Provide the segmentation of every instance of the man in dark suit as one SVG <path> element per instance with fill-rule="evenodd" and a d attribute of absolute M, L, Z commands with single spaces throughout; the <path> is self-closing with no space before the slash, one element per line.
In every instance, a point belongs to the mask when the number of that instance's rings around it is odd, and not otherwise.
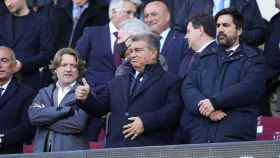
<path fill-rule="evenodd" d="M 31 105 L 33 98 L 36 94 L 35 91 L 28 87 L 24 86 L 20 84 L 13 78 L 13 74 L 17 71 L 16 61 L 14 53 L 11 49 L 0 45 L 0 154 L 7 154 L 18 153 L 22 152 L 23 143 L 28 140 L 32 140 L 32 135 L 34 131 L 31 126 L 28 119 L 27 112 L 29 105 Z"/>
<path fill-rule="evenodd" d="M 120 147 L 137 146 L 160 145 L 164 145 L 169 144 L 172 137 L 174 128 L 177 124 L 180 116 L 181 106 L 182 105 L 179 90 L 180 82 L 178 77 L 170 73 L 163 70 L 162 67 L 158 62 L 159 43 L 158 38 L 151 34 L 139 34 L 132 37 L 132 42 L 129 48 L 130 64 L 132 65 L 130 73 L 117 77 L 107 84 L 100 94 L 90 94 L 90 87 L 84 79 L 84 86 L 77 87 L 76 92 L 76 98 L 81 101 L 80 107 L 89 113 L 94 114 L 99 116 L 111 112 L 111 114 L 108 125 L 108 135 L 106 147 Z"/>
<path fill-rule="evenodd" d="M 0 1 L 0 15 L 2 15 L 6 13 L 8 13 L 8 11 L 3 1 Z"/>
<path fill-rule="evenodd" d="M 114 53 L 114 44 L 117 39 L 116 34 L 118 30 L 118 25 L 123 21 L 127 19 L 134 18 L 137 8 L 142 2 L 138 0 L 112 0 L 110 4 L 109 11 L 109 16 L 110 20 L 109 24 L 105 25 L 106 26 L 87 27 L 84 32 L 81 38 L 77 43 L 76 48 L 82 59 L 86 60 L 86 67 L 87 71 L 85 76 L 90 85 L 94 89 L 98 86 L 102 86 L 112 79 L 114 75 L 116 68 L 119 64 L 117 53 Z"/>
<path fill-rule="evenodd" d="M 265 40 L 267 25 L 266 21 L 262 17 L 256 0 L 186 0 L 182 1 L 177 1 L 176 7 L 181 9 L 176 10 L 175 17 L 176 17 L 175 22 L 175 28 L 181 31 L 185 31 L 185 25 L 189 17 L 198 14 L 204 13 L 215 16 L 218 11 L 224 8 L 232 7 L 237 9 L 243 16 L 245 21 L 244 29 L 241 38 L 241 40 L 252 46 L 257 46 L 263 44 Z"/>
<path fill-rule="evenodd" d="M 152 32 L 153 32 L 159 35 L 161 39 L 160 40 L 160 54 L 162 54 L 165 58 L 167 62 L 168 70 L 169 71 L 177 74 L 181 60 L 183 59 L 187 52 L 187 43 L 184 38 L 184 34 L 178 32 L 171 28 L 170 29 L 170 24 L 171 16 L 169 10 L 167 6 L 163 1 L 158 0 L 156 1 L 152 1 L 146 4 L 144 8 L 144 22 L 148 25 Z"/>
<path fill-rule="evenodd" d="M 67 47 L 75 48 L 77 41 L 81 36 L 85 27 L 92 26 L 104 25 L 108 23 L 109 19 L 108 18 L 108 10 L 102 8 L 93 0 L 73 0 L 64 7 L 57 7 L 51 15 L 52 25 L 55 31 L 55 51 L 62 48 Z"/>
<path fill-rule="evenodd" d="M 52 54 L 53 48 L 53 42 L 49 25 L 47 19 L 37 15 L 33 12 L 27 7 L 26 0 L 4 0 L 5 3 L 10 13 L 0 16 L 1 25 L 0 26 L 0 45 L 4 45 L 9 47 L 13 49 L 17 58 L 19 62 L 20 71 L 20 75 L 22 82 L 36 89 L 39 89 L 43 80 L 40 76 L 39 68 L 46 66 L 49 62 Z"/>
<path fill-rule="evenodd" d="M 220 47 L 200 53 L 196 59 L 182 85 L 182 96 L 189 115 L 188 119 L 191 120 L 189 125 L 190 143 L 230 142 L 235 141 L 249 141 L 256 140 L 257 114 L 259 101 L 265 89 L 264 62 L 263 57 L 253 48 L 239 41 L 243 26 L 243 16 L 235 9 L 227 8 L 218 12 L 215 18 L 217 33 L 217 41 Z M 190 33 L 188 32 L 187 36 L 189 39 Z"/>

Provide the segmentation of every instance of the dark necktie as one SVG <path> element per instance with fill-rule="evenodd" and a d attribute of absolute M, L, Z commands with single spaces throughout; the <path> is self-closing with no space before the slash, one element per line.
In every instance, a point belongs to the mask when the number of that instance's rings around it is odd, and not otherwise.
<path fill-rule="evenodd" d="M 73 40 L 76 28 L 79 20 L 82 14 L 83 9 L 82 6 L 78 6 L 77 8 L 77 12 L 75 16 L 74 14 L 73 20 L 73 24 L 71 33 L 70 38 L 68 43 L 68 47 L 72 47 L 73 43 Z"/>
<path fill-rule="evenodd" d="M 130 86 L 129 96 L 135 96 L 136 92 L 138 91 L 141 84 L 140 78 L 141 79 L 143 77 L 143 73 L 139 73 L 136 78 L 132 77 L 132 80 Z"/>
<path fill-rule="evenodd" d="M 118 32 L 115 32 L 113 33 L 116 38 L 115 42 L 114 43 L 113 50 L 113 54 L 114 62 L 116 67 L 120 65 L 121 63 L 120 53 L 118 51 L 117 53 L 116 45 L 117 47 L 118 36 Z"/>
<path fill-rule="evenodd" d="M 2 95 L 3 90 L 4 92 L 4 88 L 0 88 L 0 98 Z"/>

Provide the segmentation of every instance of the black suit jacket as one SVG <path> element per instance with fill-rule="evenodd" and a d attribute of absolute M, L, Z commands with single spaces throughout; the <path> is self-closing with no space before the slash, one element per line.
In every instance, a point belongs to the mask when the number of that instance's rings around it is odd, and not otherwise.
<path fill-rule="evenodd" d="M 69 43 L 73 26 L 72 10 L 73 6 L 73 2 L 72 2 L 65 6 L 66 7 L 61 7 L 55 8 L 54 12 L 51 15 L 51 20 L 53 24 L 54 25 L 52 25 L 55 31 L 55 50 L 57 50 L 61 48 L 67 47 Z M 108 13 L 108 9 L 104 8 L 103 8 L 92 1 L 90 1 L 89 7 L 84 11 L 79 20 L 74 32 L 73 39 L 71 43 L 70 47 L 75 48 L 76 44 L 76 43 L 81 36 L 85 27 L 92 26 L 98 26 L 107 24 L 109 22 Z"/>
<path fill-rule="evenodd" d="M 4 15 L 0 16 L 1 25 L 0 26 L 0 45 L 3 45 L 9 47 L 15 51 L 16 58 L 22 63 L 23 67 L 20 73 L 22 75 L 22 79 L 25 84 L 29 85 L 34 88 L 39 89 L 40 87 L 40 80 L 41 80 L 39 72 L 39 68 L 48 65 L 53 52 L 53 39 L 47 18 L 42 16 L 37 15 L 31 11 L 28 16 L 25 20 L 27 21 L 22 32 L 18 35 L 16 39 L 14 38 L 13 25 L 13 15 L 9 13 Z"/>
<path fill-rule="evenodd" d="M 159 145 L 169 144 L 172 138 L 172 133 L 178 122 L 182 105 L 181 96 L 180 98 L 179 89 L 180 83 L 179 78 L 169 72 L 165 72 L 159 64 L 146 66 L 143 77 L 142 84 L 134 96 L 129 97 L 130 81 L 134 73 L 129 73 L 125 75 L 114 78 L 104 89 L 99 95 L 91 95 L 90 97 L 84 105 L 80 105 L 84 110 L 91 114 L 102 115 L 108 112 L 112 112 L 109 120 L 108 143 L 105 147 L 119 147 L 136 146 Z M 122 133 L 122 126 L 128 123 L 128 117 L 139 116 L 143 122 L 144 128 L 144 133 L 139 136 L 134 140 L 125 139 Z"/>
<path fill-rule="evenodd" d="M 27 113 L 27 109 L 32 102 L 33 98 L 36 94 L 35 91 L 28 87 L 22 85 L 18 83 L 13 79 L 9 84 L 5 92 L 0 99 L 0 134 L 6 135 L 2 139 L 3 143 L 1 143 L 0 148 L 0 154 L 4 154 L 17 153 L 22 152 L 22 144 L 26 141 L 31 140 L 34 132 L 34 128 L 30 124 Z"/>

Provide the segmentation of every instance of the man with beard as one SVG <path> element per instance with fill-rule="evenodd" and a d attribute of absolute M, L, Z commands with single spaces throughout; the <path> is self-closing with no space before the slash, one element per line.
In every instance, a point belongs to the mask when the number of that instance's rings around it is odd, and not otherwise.
<path fill-rule="evenodd" d="M 182 95 L 189 112 L 193 116 L 190 125 L 190 143 L 221 142 L 242 141 L 250 141 L 256 139 L 256 122 L 257 120 L 258 102 L 264 91 L 265 82 L 264 75 L 264 64 L 263 59 L 254 49 L 239 41 L 243 28 L 243 17 L 236 9 L 222 9 L 215 17 L 216 24 L 217 40 L 220 47 L 215 53 L 211 53 L 206 54 L 191 67 L 190 73 L 184 81 L 182 89 Z"/>

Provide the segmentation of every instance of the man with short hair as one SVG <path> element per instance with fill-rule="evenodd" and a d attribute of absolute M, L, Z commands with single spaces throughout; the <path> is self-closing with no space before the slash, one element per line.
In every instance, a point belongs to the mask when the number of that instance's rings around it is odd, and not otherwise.
<path fill-rule="evenodd" d="M 78 57 L 75 50 L 68 48 L 63 48 L 57 52 L 50 67 L 57 81 L 53 84 L 40 90 L 29 109 L 29 117 L 32 125 L 36 126 L 37 129 L 34 141 L 33 152 L 43 152 L 66 151 L 88 149 L 88 144 L 86 128 L 88 116 L 84 111 L 78 108 L 74 94 L 76 87 L 80 84 L 78 81 L 82 76 L 84 72 L 84 64 Z"/>
<path fill-rule="evenodd" d="M 0 16 L 1 25 L 0 26 L 0 45 L 4 45 L 9 47 L 14 50 L 16 56 L 18 60 L 20 70 L 19 72 L 21 81 L 37 90 L 44 86 L 42 85 L 46 79 L 41 77 L 40 68 L 46 66 L 49 62 L 53 52 L 53 40 L 51 36 L 51 32 L 48 20 L 46 17 L 42 17 L 33 12 L 27 7 L 26 0 L 3 0 L 9 11 L 9 13 Z"/>
<path fill-rule="evenodd" d="M 34 129 L 31 125 L 28 119 L 27 110 L 33 99 L 36 94 L 35 90 L 32 89 L 17 82 L 13 76 L 17 71 L 17 64 L 14 52 L 9 48 L 4 46 L 0 46 L 0 108 L 0 154 L 22 153 L 23 144 L 24 142 L 32 140 Z"/>
<path fill-rule="evenodd" d="M 171 23 L 171 17 L 170 12 L 165 2 L 158 0 L 154 1 L 152 1 L 146 4 L 144 8 L 144 22 L 148 25 L 151 30 L 151 31 L 160 36 L 160 54 L 162 54 L 165 58 L 167 62 L 168 71 L 172 72 L 176 74 L 178 73 L 180 63 L 187 53 L 187 43 L 184 38 L 184 34 L 180 33 L 176 31 L 172 28 L 170 27 Z"/>
<path fill-rule="evenodd" d="M 265 86 L 264 69 L 264 62 L 262 56 L 253 48 L 243 43 L 240 43 L 240 37 L 243 30 L 243 17 L 236 9 L 223 9 L 215 16 L 217 40 L 220 48 L 218 50 L 202 54 L 192 67 L 182 86 L 182 96 L 190 117 L 190 143 L 200 143 L 244 141 L 256 140 L 256 132 L 258 108 L 258 103 L 264 91 Z"/>
<path fill-rule="evenodd" d="M 169 144 L 172 138 L 174 129 L 178 122 L 180 116 L 181 106 L 181 100 L 179 92 L 179 87 L 180 83 L 179 78 L 172 74 L 163 70 L 161 65 L 158 63 L 159 51 L 159 39 L 152 34 L 139 34 L 132 37 L 132 42 L 129 47 L 130 55 L 130 59 L 129 61 L 132 66 L 129 73 L 116 77 L 104 87 L 104 89 L 98 94 L 90 94 L 90 87 L 85 81 L 84 86 L 79 86 L 76 90 L 76 97 L 81 103 L 79 106 L 89 113 L 98 116 L 111 112 L 108 127 L 108 135 L 106 147 L 120 147 L 139 146 L 162 145 Z"/>

